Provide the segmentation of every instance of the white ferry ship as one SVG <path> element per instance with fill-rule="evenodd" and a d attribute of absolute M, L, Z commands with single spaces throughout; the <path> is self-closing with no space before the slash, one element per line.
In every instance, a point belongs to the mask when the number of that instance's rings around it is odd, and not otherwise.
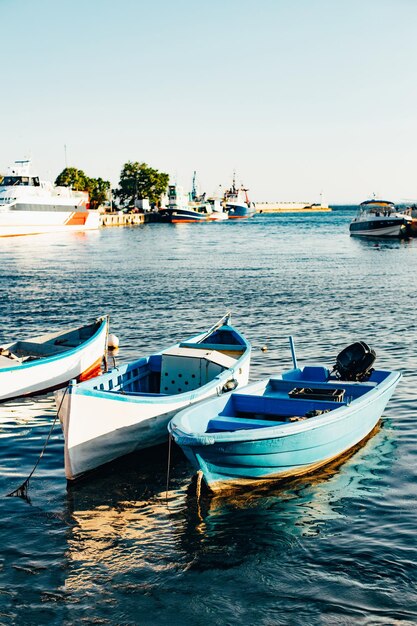
<path fill-rule="evenodd" d="M 54 187 L 51 182 L 41 181 L 38 176 L 32 174 L 30 160 L 16 160 L 14 165 L 9 168 L 0 185 L 0 237 L 47 233 L 61 231 L 81 231 L 95 229 L 99 227 L 99 214 L 95 211 L 90 211 L 88 207 L 89 198 L 87 192 L 75 191 L 67 187 Z"/>

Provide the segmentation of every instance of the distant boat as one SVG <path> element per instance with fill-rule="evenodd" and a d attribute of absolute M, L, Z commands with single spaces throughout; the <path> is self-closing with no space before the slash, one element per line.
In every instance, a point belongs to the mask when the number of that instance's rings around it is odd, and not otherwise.
<path fill-rule="evenodd" d="M 184 223 L 218 221 L 228 219 L 228 213 L 224 208 L 221 202 L 218 198 L 206 198 L 206 193 L 198 194 L 196 186 L 196 172 L 194 172 L 192 186 L 192 191 L 186 195 L 181 187 L 175 184 L 168 186 L 168 205 L 160 210 L 160 215 L 163 221 L 174 223 Z"/>
<path fill-rule="evenodd" d="M 394 203 L 389 201 L 384 200 L 372 199 L 361 203 L 357 214 L 349 226 L 351 236 L 357 236 L 384 237 L 402 237 L 407 236 L 408 226 L 412 224 L 412 219 L 410 215 L 397 209 Z"/>
<path fill-rule="evenodd" d="M 243 219 L 252 217 L 256 211 L 255 204 L 249 200 L 248 193 L 248 189 L 243 188 L 243 186 L 237 189 L 234 174 L 231 188 L 225 191 L 224 198 L 224 206 L 229 215 L 229 219 Z"/>
<path fill-rule="evenodd" d="M 57 392 L 56 399 L 65 440 L 65 472 L 68 480 L 76 479 L 87 472 L 126 454 L 162 443 L 168 439 L 167 424 L 174 414 L 185 407 L 214 395 L 221 396 L 248 381 L 251 349 L 245 338 L 229 324 L 228 315 L 210 329 L 163 351 L 118 367 L 103 375 L 84 383 L 70 385 L 66 391 Z"/>
<path fill-rule="evenodd" d="M 229 218 L 228 212 L 224 208 L 220 200 L 216 198 L 208 198 L 207 201 L 210 207 L 210 211 L 208 217 L 208 221 L 223 221 Z"/>
<path fill-rule="evenodd" d="M 3 345 L 0 349 L 0 402 L 13 398 L 41 393 L 64 386 L 72 379 L 85 380 L 89 377 L 97 375 L 101 370 L 102 359 L 105 353 L 108 328 L 108 316 L 101 318 L 90 324 L 76 328 L 69 329 L 17 341 Z"/>
<path fill-rule="evenodd" d="M 292 369 L 279 376 L 253 383 L 229 395 L 212 399 L 178 413 L 169 424 L 169 431 L 196 470 L 200 470 L 207 485 L 215 492 L 230 487 L 246 486 L 261 481 L 275 480 L 305 474 L 323 466 L 344 453 L 364 439 L 374 428 L 402 376 L 399 372 L 375 370 L 369 367 L 375 357 L 369 351 L 366 358 L 372 356 L 361 373 L 356 366 L 360 360 L 355 361 L 358 347 L 367 346 L 361 342 L 351 346 L 341 353 L 348 356 L 345 369 L 341 366 L 332 372 L 320 365 Z"/>
<path fill-rule="evenodd" d="M 168 186 L 168 205 L 160 209 L 159 213 L 163 221 L 165 221 L 176 224 L 183 223 L 204 222 L 209 220 L 209 214 L 213 211 L 207 202 L 195 199 L 190 199 L 188 195 L 184 194 L 182 187 L 174 184 Z"/>
<path fill-rule="evenodd" d="M 32 174 L 30 159 L 15 161 L 13 166 L 9 168 L 7 173 L 0 185 L 0 237 L 25 235 L 64 231 L 81 231 L 99 228 L 99 216 L 97 211 L 90 211 L 88 207 L 89 198 L 87 192 L 75 191 L 68 187 L 56 187 L 50 182 L 40 180 L 38 176 Z"/>

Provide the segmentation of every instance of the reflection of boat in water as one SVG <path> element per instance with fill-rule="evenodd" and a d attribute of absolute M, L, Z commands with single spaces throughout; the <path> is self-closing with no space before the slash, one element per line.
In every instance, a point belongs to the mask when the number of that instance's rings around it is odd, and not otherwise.
<path fill-rule="evenodd" d="M 35 234 L 62 231 L 67 232 L 97 229 L 99 225 L 99 216 L 97 212 L 88 210 L 88 193 L 79 191 L 75 191 L 67 187 L 54 187 L 51 182 L 42 181 L 30 172 L 30 160 L 17 161 L 9 170 L 0 185 L 0 237 Z"/>
<path fill-rule="evenodd" d="M 412 219 L 410 215 L 397 209 L 394 203 L 388 201 L 374 199 L 360 203 L 358 213 L 350 225 L 350 234 L 355 236 L 386 237 L 402 237 L 407 236 L 408 225 L 412 224 Z"/>
<path fill-rule="evenodd" d="M 381 473 L 389 472 L 394 456 L 395 440 L 386 429 L 382 430 L 377 426 L 363 445 L 357 447 L 313 476 L 295 479 L 284 484 L 255 489 L 249 493 L 235 492 L 232 497 L 225 498 L 220 495 L 204 494 L 197 501 L 194 485 L 190 486 L 185 463 L 178 451 L 172 465 L 168 503 L 165 498 L 166 469 L 150 451 L 135 455 L 115 465 L 112 471 L 101 473 L 94 482 L 71 484 L 68 492 L 66 518 L 73 520 L 67 531 L 68 556 L 66 587 L 70 590 L 94 589 L 98 578 L 111 584 L 114 576 L 139 568 L 144 568 L 143 589 L 151 591 L 161 583 L 161 576 L 171 575 L 175 577 L 188 570 L 222 569 L 233 568 L 252 552 L 259 560 L 266 551 L 275 558 L 289 549 L 299 537 L 316 535 L 323 531 L 323 525 L 344 521 L 354 502 L 380 498 Z"/>

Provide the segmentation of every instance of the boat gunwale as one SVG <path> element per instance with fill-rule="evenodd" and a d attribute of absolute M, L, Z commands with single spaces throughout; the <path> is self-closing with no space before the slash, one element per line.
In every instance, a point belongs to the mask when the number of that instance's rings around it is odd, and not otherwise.
<path fill-rule="evenodd" d="M 132 369 L 147 364 L 152 356 L 160 356 L 168 350 L 178 347 L 183 343 L 196 343 L 208 337 L 206 331 L 180 341 L 158 352 L 148 355 L 114 368 L 100 376 L 72 385 L 69 390 L 70 394 L 100 399 L 140 404 L 170 404 L 178 402 L 183 403 L 188 397 L 191 401 L 200 394 L 201 390 L 205 391 L 215 388 L 233 375 L 236 369 L 240 368 L 245 361 L 251 358 L 251 346 L 244 336 L 234 327 L 225 323 L 222 327 L 216 328 L 214 332 L 226 326 L 230 331 L 234 331 L 238 336 L 244 351 L 231 367 L 224 370 L 211 381 L 195 389 L 176 394 L 135 395 L 129 392 L 119 392 L 114 389 L 110 390 L 98 389 L 92 386 L 99 384 L 99 380 L 116 378 L 126 372 L 128 368 Z"/>
<path fill-rule="evenodd" d="M 247 441 L 260 441 L 275 438 L 282 438 L 314 430 L 342 420 L 364 409 L 378 397 L 388 392 L 391 388 L 396 386 L 402 377 L 402 372 L 394 370 L 382 381 L 365 393 L 344 406 L 340 406 L 329 412 L 300 421 L 272 425 L 268 427 L 241 429 L 234 431 L 225 431 L 208 433 L 204 432 L 192 434 L 181 429 L 181 420 L 186 413 L 196 410 L 201 410 L 206 405 L 213 402 L 213 398 L 204 401 L 195 406 L 185 408 L 174 417 L 169 424 L 169 431 L 181 446 L 202 446 L 229 443 L 241 443 Z M 272 379 L 263 379 L 241 388 L 234 393 L 239 394 L 252 385 L 267 382 Z M 219 414 L 215 413 L 208 419 L 215 419 Z"/>
<path fill-rule="evenodd" d="M 70 329 L 68 332 L 79 330 L 87 326 L 91 326 L 92 324 L 100 322 L 100 324 L 92 336 L 75 348 L 72 347 L 67 350 L 51 356 L 43 357 L 35 360 L 14 365 L 7 367 L 0 367 L 0 374 L 11 371 L 15 372 L 17 368 L 18 371 L 45 364 L 49 364 L 55 361 L 61 361 L 68 357 L 76 354 L 97 341 L 103 332 L 107 332 L 108 319 L 106 315 L 98 318 L 94 322 Z M 29 341 L 29 339 L 21 341 Z M 61 331 L 57 331 L 58 334 Z"/>

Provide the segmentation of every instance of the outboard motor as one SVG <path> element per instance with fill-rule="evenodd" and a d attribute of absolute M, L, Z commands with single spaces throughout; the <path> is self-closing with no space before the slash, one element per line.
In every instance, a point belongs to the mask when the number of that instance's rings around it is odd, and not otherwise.
<path fill-rule="evenodd" d="M 376 352 L 368 346 L 365 342 L 359 341 L 348 346 L 338 354 L 335 365 L 333 370 L 336 374 L 337 378 L 349 381 L 362 381 L 367 380 L 373 371 L 372 367 L 376 358 Z"/>

